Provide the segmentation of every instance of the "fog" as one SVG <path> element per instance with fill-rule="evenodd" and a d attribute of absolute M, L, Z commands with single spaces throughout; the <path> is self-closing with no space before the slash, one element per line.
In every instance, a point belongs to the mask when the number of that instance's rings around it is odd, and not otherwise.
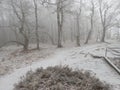
<path fill-rule="evenodd" d="M 102 42 L 106 42 L 111 40 L 114 41 L 119 41 L 120 37 L 119 32 L 120 34 L 119 28 L 120 24 L 119 19 L 120 13 L 119 0 L 114 1 L 114 0 L 111 1 L 109 0 L 60 0 L 62 1 L 56 0 L 7 0 L 1 0 L 0 7 L 0 44 L 1 46 L 8 42 L 12 42 L 9 44 L 15 44 L 15 43 L 23 45 L 27 44 L 34 43 L 38 45 L 40 43 L 53 44 L 58 46 L 59 47 L 64 46 L 65 43 L 69 42 L 73 43 L 78 46 L 90 43 Z"/>

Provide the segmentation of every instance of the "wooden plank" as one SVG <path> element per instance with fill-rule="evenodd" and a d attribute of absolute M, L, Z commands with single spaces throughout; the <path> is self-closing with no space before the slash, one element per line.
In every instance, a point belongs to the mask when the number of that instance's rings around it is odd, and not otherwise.
<path fill-rule="evenodd" d="M 116 71 L 120 76 L 120 69 L 119 69 L 106 57 L 104 57 L 104 60 Z"/>

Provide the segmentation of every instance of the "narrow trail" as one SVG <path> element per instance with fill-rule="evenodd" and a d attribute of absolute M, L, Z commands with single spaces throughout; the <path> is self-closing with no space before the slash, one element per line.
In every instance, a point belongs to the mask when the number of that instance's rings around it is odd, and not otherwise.
<path fill-rule="evenodd" d="M 4 77 L 0 78 L 0 90 L 13 90 L 14 86 L 14 84 L 20 81 L 20 77 L 25 75 L 29 70 L 33 70 L 33 71 L 37 69 L 38 68 L 42 67 L 45 68 L 49 66 L 64 65 L 68 65 L 73 68 L 76 69 L 80 69 L 89 70 L 91 72 L 96 73 L 96 77 L 103 81 L 104 81 L 109 84 L 113 85 L 113 88 L 115 88 L 111 90 L 120 90 L 120 76 L 108 65 L 107 64 L 107 63 L 103 61 L 105 60 L 97 59 L 93 59 L 93 58 L 89 56 L 85 57 L 85 55 L 81 54 L 80 55 L 80 51 L 91 49 L 91 47 L 86 47 L 82 48 L 83 47 L 79 48 L 74 48 L 69 50 L 67 49 L 62 49 L 55 52 L 55 54 L 41 61 L 37 62 L 35 62 L 29 66 L 28 66 L 24 68 L 16 69 L 12 74 L 3 76 Z"/>

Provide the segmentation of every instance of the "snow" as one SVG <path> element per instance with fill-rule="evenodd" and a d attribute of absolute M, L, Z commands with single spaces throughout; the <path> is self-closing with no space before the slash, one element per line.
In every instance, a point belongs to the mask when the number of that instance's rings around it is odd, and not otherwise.
<path fill-rule="evenodd" d="M 91 53 L 104 55 L 104 51 L 106 47 L 106 44 L 97 44 L 93 45 L 80 47 L 70 48 L 64 48 L 55 50 L 53 54 L 45 58 L 41 58 L 38 60 L 37 60 L 30 65 L 19 69 L 15 69 L 14 72 L 8 75 L 6 75 L 0 78 L 0 90 L 13 90 L 14 86 L 14 84 L 18 83 L 20 81 L 20 77 L 24 76 L 29 70 L 36 70 L 36 69 L 41 67 L 45 68 L 49 66 L 64 65 L 69 65 L 69 67 L 71 67 L 75 69 L 82 69 L 90 71 L 92 74 L 96 75 L 96 77 L 103 81 L 104 81 L 109 84 L 112 85 L 113 89 L 111 90 L 120 90 L 120 76 L 103 60 L 101 59 L 94 59 L 87 53 Z"/>
<path fill-rule="evenodd" d="M 36 46 L 33 45 L 30 45 L 31 50 L 28 51 L 30 52 L 22 52 L 22 47 L 11 46 L 2 48 L 0 52 L 0 63 L 1 61 L 0 66 L 0 76 L 4 75 L 5 74 L 10 73 L 16 68 L 18 69 L 22 67 L 26 67 L 26 66 L 31 64 L 31 63 L 36 61 L 42 58 L 44 58 L 54 53 L 55 49 L 53 46 L 51 46 L 41 45 L 42 49 L 41 47 L 40 52 L 39 50 L 35 50 L 32 48 Z"/>

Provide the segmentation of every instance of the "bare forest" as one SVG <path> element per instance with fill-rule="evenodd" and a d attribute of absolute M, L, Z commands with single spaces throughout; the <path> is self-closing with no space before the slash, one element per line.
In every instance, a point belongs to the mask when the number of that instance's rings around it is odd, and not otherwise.
<path fill-rule="evenodd" d="M 120 0 L 0 0 L 0 90 L 120 90 Z"/>

